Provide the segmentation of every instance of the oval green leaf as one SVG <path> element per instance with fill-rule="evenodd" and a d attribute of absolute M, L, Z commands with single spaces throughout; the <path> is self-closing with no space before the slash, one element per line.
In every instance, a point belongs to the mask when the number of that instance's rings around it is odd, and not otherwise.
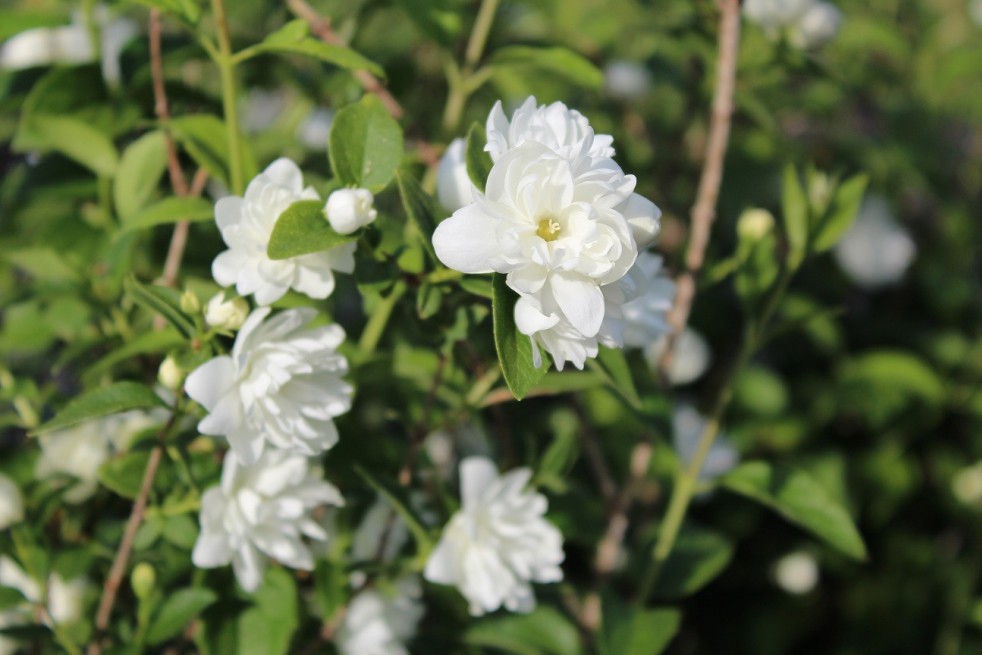
<path fill-rule="evenodd" d="M 34 434 L 40 434 L 74 425 L 91 419 L 135 409 L 148 409 L 168 406 L 150 389 L 144 385 L 133 382 L 119 382 L 108 387 L 95 390 L 77 397 L 68 403 L 65 408 L 52 419 L 38 428 Z"/>
<path fill-rule="evenodd" d="M 366 188 L 375 193 L 381 190 L 390 182 L 401 162 L 404 147 L 402 129 L 389 114 L 376 96 L 369 94 L 356 103 L 350 104 L 339 111 L 334 119 L 329 136 L 329 155 L 332 169 L 344 185 Z"/>
<path fill-rule="evenodd" d="M 521 400 L 542 378 L 548 369 L 550 364 L 547 354 L 541 352 L 543 361 L 540 369 L 534 366 L 531 340 L 527 335 L 519 333 L 514 320 L 514 308 L 518 298 L 517 294 L 507 287 L 504 274 L 494 273 L 492 285 L 493 322 L 494 339 L 499 361 L 506 383 L 516 399 Z"/>
<path fill-rule="evenodd" d="M 266 254 L 275 261 L 323 251 L 357 240 L 360 232 L 343 235 L 336 232 L 331 226 L 325 213 L 323 200 L 304 200 L 292 203 L 278 218 L 271 235 Z"/>

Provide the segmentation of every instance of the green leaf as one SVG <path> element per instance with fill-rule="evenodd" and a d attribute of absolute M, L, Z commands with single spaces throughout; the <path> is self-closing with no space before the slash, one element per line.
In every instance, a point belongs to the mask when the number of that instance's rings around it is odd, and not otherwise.
<path fill-rule="evenodd" d="M 621 396 L 634 408 L 640 408 L 641 401 L 636 388 L 631 371 L 623 350 L 600 346 L 596 360 L 589 360 L 588 364 L 592 370 L 600 369 L 601 374 L 605 375 L 617 394 Z"/>
<path fill-rule="evenodd" d="M 210 220 L 214 217 L 214 210 L 211 202 L 200 197 L 168 197 L 140 211 L 124 223 L 122 227 L 122 232 L 151 228 L 158 225 L 177 223 L 184 220 L 192 222 L 198 222 Z"/>
<path fill-rule="evenodd" d="M 432 244 L 432 236 L 438 222 L 436 218 L 441 213 L 437 210 L 435 200 L 424 191 L 417 180 L 407 172 L 401 170 L 397 172 L 396 178 L 402 202 L 407 214 L 416 227 L 420 234 L 423 245 L 434 261 L 439 261 Z"/>
<path fill-rule="evenodd" d="M 464 632 L 463 642 L 472 646 L 498 649 L 518 655 L 580 655 L 582 651 L 579 634 L 574 626 L 558 611 L 548 606 L 540 606 L 528 615 L 513 615 L 487 619 L 473 624 Z"/>
<path fill-rule="evenodd" d="M 337 233 L 331 226 L 326 216 L 323 201 L 317 200 L 302 200 L 293 203 L 277 218 L 267 249 L 267 255 L 275 261 L 327 250 L 358 239 L 360 231 L 345 235 Z"/>
<path fill-rule="evenodd" d="M 47 247 L 40 246 L 8 251 L 0 255 L 2 259 L 40 281 L 56 284 L 66 284 L 78 282 L 80 278 L 79 274 L 72 266 L 67 263 L 59 252 Z"/>
<path fill-rule="evenodd" d="M 149 451 L 138 451 L 128 453 L 108 461 L 100 467 L 98 475 L 101 484 L 115 493 L 127 499 L 134 500 L 139 494 L 147 464 L 150 456 Z"/>
<path fill-rule="evenodd" d="M 154 392 L 144 385 L 133 382 L 119 382 L 108 387 L 95 390 L 74 398 L 55 417 L 38 428 L 34 434 L 39 434 L 67 427 L 91 419 L 135 409 L 157 408 L 167 406 Z"/>
<path fill-rule="evenodd" d="M 173 289 L 154 285 L 144 285 L 134 278 L 129 276 L 124 282 L 124 288 L 127 296 L 140 306 L 149 311 L 161 315 L 183 335 L 188 338 L 192 338 L 196 332 L 195 323 L 180 310 L 180 293 Z"/>
<path fill-rule="evenodd" d="M 406 524 L 416 541 L 418 557 L 421 561 L 425 561 L 433 547 L 433 540 L 421 521 L 417 518 L 408 505 L 395 491 L 384 485 L 364 469 L 356 465 L 355 470 L 378 494 L 384 497 L 386 501 Z"/>
<path fill-rule="evenodd" d="M 603 72 L 584 57 L 564 47 L 505 46 L 496 50 L 491 59 L 491 65 L 497 68 L 508 67 L 528 67 L 565 78 L 569 81 L 589 89 L 602 89 L 604 82 Z"/>
<path fill-rule="evenodd" d="M 161 131 L 151 131 L 137 139 L 124 150 L 121 158 L 118 172 L 113 185 L 114 204 L 118 215 L 125 221 L 147 204 L 157 189 L 161 178 L 166 169 L 166 137 Z"/>
<path fill-rule="evenodd" d="M 694 594 L 718 576 L 731 561 L 734 548 L 731 541 L 717 532 L 706 529 L 686 526 L 681 531 L 669 558 L 662 565 L 658 581 L 653 593 L 658 598 L 680 598 Z"/>
<path fill-rule="evenodd" d="M 36 140 L 38 148 L 55 150 L 89 169 L 98 176 L 111 178 L 115 174 L 119 161 L 119 155 L 115 146 L 108 136 L 80 118 L 66 115 L 34 115 L 29 117 L 25 127 Z"/>
<path fill-rule="evenodd" d="M 263 584 L 252 596 L 254 605 L 240 615 L 237 628 L 238 640 L 237 655 L 287 655 L 293 635 L 299 625 L 298 613 L 299 609 L 297 587 L 293 575 L 283 568 L 267 568 Z"/>
<path fill-rule="evenodd" d="M 90 383 L 96 380 L 98 376 L 108 371 L 117 364 L 140 354 L 153 354 L 162 353 L 182 345 L 186 342 L 186 338 L 168 326 L 166 329 L 148 331 L 136 336 L 131 340 L 113 348 L 110 352 L 93 364 L 82 373 L 83 381 Z"/>
<path fill-rule="evenodd" d="M 218 600 L 218 595 L 210 589 L 193 587 L 182 589 L 169 594 L 155 614 L 146 635 L 147 643 L 152 646 L 156 646 L 169 639 L 178 636 L 189 623 L 203 611 Z"/>
<path fill-rule="evenodd" d="M 484 150 L 487 140 L 484 128 L 479 123 L 475 122 L 468 132 L 465 149 L 465 161 L 468 174 L 472 183 L 483 193 L 493 164 L 489 154 Z"/>
<path fill-rule="evenodd" d="M 814 252 L 823 252 L 833 247 L 852 224 L 856 217 L 860 208 L 868 181 L 868 176 L 864 174 L 858 174 L 843 182 L 836 190 L 828 210 L 815 231 L 812 241 Z"/>
<path fill-rule="evenodd" d="M 168 124 L 172 137 L 183 147 L 199 166 L 205 169 L 211 176 L 228 183 L 230 154 L 225 123 L 218 117 L 207 114 L 190 114 L 172 118 Z M 240 139 L 241 149 L 242 168 L 247 179 L 252 178 L 258 169 L 247 139 Z"/>
<path fill-rule="evenodd" d="M 518 297 L 516 293 L 507 287 L 505 275 L 494 273 L 492 285 L 493 323 L 494 338 L 499 362 L 506 382 L 516 399 L 521 400 L 539 381 L 547 371 L 550 363 L 546 354 L 542 352 L 542 367 L 536 368 L 533 363 L 532 345 L 529 337 L 519 332 L 514 321 L 514 308 Z"/>
<path fill-rule="evenodd" d="M 769 291 L 777 279 L 780 272 L 780 266 L 777 254 L 777 240 L 772 232 L 751 243 L 745 240 L 740 243 L 744 249 L 734 280 L 735 289 L 747 306 L 751 307 Z"/>
<path fill-rule="evenodd" d="M 238 63 L 262 54 L 269 53 L 296 54 L 309 57 L 352 71 L 365 70 L 380 78 L 385 78 L 385 71 L 381 66 L 348 47 L 329 43 L 310 37 L 306 21 L 298 19 L 288 23 L 258 44 L 245 49 L 236 54 L 234 58 Z"/>
<path fill-rule="evenodd" d="M 166 519 L 162 535 L 165 540 L 177 547 L 190 552 L 193 548 L 197 540 L 199 534 L 198 523 L 187 514 L 181 514 L 174 516 L 170 516 Z"/>
<path fill-rule="evenodd" d="M 665 650 L 678 631 L 681 621 L 681 612 L 675 609 L 648 609 L 636 607 L 618 606 L 612 603 L 605 603 L 611 610 L 605 613 L 600 641 L 600 651 L 602 655 L 657 655 Z"/>
<path fill-rule="evenodd" d="M 344 185 L 366 188 L 375 193 L 382 190 L 391 180 L 401 162 L 403 154 L 403 136 L 401 127 L 389 114 L 375 95 L 367 94 L 359 102 L 351 104 L 338 111 L 332 125 L 329 137 L 329 154 L 332 169 Z"/>
<path fill-rule="evenodd" d="M 797 268 L 804 259 L 807 251 L 809 220 L 808 200 L 802 187 L 796 169 L 792 164 L 787 164 L 783 174 L 782 209 L 784 225 L 789 247 L 787 257 L 788 267 L 793 270 Z"/>
<path fill-rule="evenodd" d="M 452 46 L 460 34 L 462 25 L 461 13 L 452 0 L 396 0 L 396 4 L 403 10 L 408 18 L 428 37 L 446 47 Z"/>
<path fill-rule="evenodd" d="M 867 556 L 865 545 L 848 512 L 817 482 L 809 475 L 803 471 L 763 462 L 747 462 L 717 480 L 722 487 L 757 501 L 781 514 L 786 519 L 811 532 L 847 556 L 862 560 Z"/>

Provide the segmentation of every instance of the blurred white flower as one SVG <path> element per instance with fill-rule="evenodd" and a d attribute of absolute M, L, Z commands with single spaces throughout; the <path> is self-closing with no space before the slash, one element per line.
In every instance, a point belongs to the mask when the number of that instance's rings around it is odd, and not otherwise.
<path fill-rule="evenodd" d="M 490 113 L 486 125 L 487 144 L 486 149 L 495 163 L 507 152 L 528 142 L 536 142 L 546 147 L 560 157 L 571 161 L 590 160 L 594 158 L 611 158 L 614 153 L 612 136 L 595 134 L 586 117 L 576 110 L 569 108 L 561 102 L 555 102 L 549 105 L 538 106 L 534 96 L 530 96 L 512 115 L 510 120 L 505 114 L 500 101 L 495 104 Z"/>
<path fill-rule="evenodd" d="M 334 110 L 323 108 L 316 108 L 309 113 L 298 127 L 296 134 L 299 141 L 306 147 L 312 150 L 322 152 L 327 150 L 328 141 L 335 114 Z"/>
<path fill-rule="evenodd" d="M 340 234 L 349 234 L 373 222 L 377 216 L 377 211 L 373 206 L 374 196 L 369 190 L 361 188 L 347 188 L 336 190 L 330 194 L 325 206 L 325 213 L 332 228 Z"/>
<path fill-rule="evenodd" d="M 339 325 L 306 328 L 317 314 L 312 308 L 291 309 L 265 320 L 271 311 L 268 307 L 253 310 L 237 335 L 231 354 L 213 358 L 191 373 L 185 383 L 186 393 L 210 412 L 197 426 L 201 434 L 226 436 L 235 456 L 245 464 L 252 464 L 261 455 L 267 440 L 272 447 L 292 450 L 308 456 L 318 454 L 332 447 L 339 438 L 332 419 L 351 408 L 352 387 L 340 378 L 348 371 L 347 359 L 335 351 L 346 335 Z"/>
<path fill-rule="evenodd" d="M 775 565 L 773 572 L 774 580 L 782 589 L 791 594 L 802 595 L 812 591 L 818 582 L 819 574 L 818 565 L 813 555 L 802 550 L 784 555 Z"/>
<path fill-rule="evenodd" d="M 673 412 L 673 443 L 676 451 L 686 466 L 692 462 L 708 422 L 693 406 L 685 403 L 677 403 Z M 739 454 L 721 431 L 717 436 L 706 457 L 699 473 L 699 480 L 709 481 L 733 469 L 739 461 Z"/>
<path fill-rule="evenodd" d="M 533 473 L 529 468 L 518 468 L 500 476 L 492 460 L 480 457 L 463 459 L 460 466 L 461 508 L 449 521 L 424 570 L 424 577 L 431 582 L 456 585 L 468 601 L 471 615 L 479 616 L 503 606 L 510 611 L 529 612 L 536 606 L 531 582 L 547 583 L 561 581 L 563 576 L 560 566 L 564 558 L 562 536 L 557 528 L 546 520 L 547 499 L 526 487 Z"/>
<path fill-rule="evenodd" d="M 239 329 L 245 321 L 249 313 L 249 306 L 247 301 L 242 297 L 225 300 L 225 292 L 219 292 L 208 301 L 205 313 L 205 321 L 209 326 L 220 330 L 233 331 Z"/>
<path fill-rule="evenodd" d="M 73 426 L 38 436 L 41 451 L 34 474 L 41 480 L 61 475 L 67 475 L 76 479 L 68 485 L 62 497 L 67 503 L 76 504 L 84 502 L 94 494 L 98 486 L 99 469 L 114 455 L 126 449 L 134 437 L 141 431 L 159 422 L 159 418 L 143 411 L 132 411 L 83 422 Z"/>
<path fill-rule="evenodd" d="M 417 626 L 425 611 L 421 599 L 421 590 L 419 578 L 413 574 L 402 577 L 395 582 L 392 589 L 374 588 L 361 591 L 351 601 L 337 634 L 336 642 L 341 655 L 409 655 L 405 644 L 416 632 Z"/>
<path fill-rule="evenodd" d="M 70 25 L 46 28 L 36 28 L 24 31 L 8 39 L 0 48 L 0 69 L 17 70 L 56 64 L 78 65 L 94 61 L 96 57 L 91 38 L 91 32 L 84 12 L 76 12 Z M 119 59 L 123 49 L 139 32 L 138 24 L 125 18 L 112 18 L 107 7 L 99 6 L 93 12 L 99 34 L 101 67 L 104 79 L 111 84 L 117 84 L 120 80 L 120 68 Z"/>
<path fill-rule="evenodd" d="M 962 469 L 952 478 L 951 485 L 952 491 L 955 497 L 961 502 L 967 505 L 975 505 L 982 502 L 982 461 Z"/>
<path fill-rule="evenodd" d="M 652 84 L 651 74 L 643 64 L 628 60 L 615 60 L 608 63 L 604 68 L 604 84 L 607 95 L 620 100 L 636 100 L 642 98 L 651 92 Z"/>
<path fill-rule="evenodd" d="M 50 573 L 46 583 L 46 598 L 41 584 L 30 576 L 14 561 L 6 556 L 0 556 L 0 587 L 9 587 L 19 590 L 30 604 L 40 604 L 44 600 L 47 613 L 43 621 L 49 625 L 48 618 L 56 624 L 76 622 L 82 616 L 82 601 L 89 583 L 83 578 L 77 578 L 67 581 L 57 573 Z"/>
<path fill-rule="evenodd" d="M 409 536 L 408 528 L 389 503 L 382 496 L 378 496 L 373 504 L 366 513 L 354 534 L 351 549 L 352 560 L 361 562 L 379 559 L 383 562 L 391 561 L 405 544 Z M 382 544 L 383 536 L 386 541 Z"/>
<path fill-rule="evenodd" d="M 815 0 L 744 0 L 742 7 L 743 12 L 747 19 L 757 24 L 770 33 L 775 34 L 780 30 L 789 26 L 802 17 Z"/>
<path fill-rule="evenodd" d="M 476 189 L 470 179 L 467 169 L 465 157 L 466 141 L 461 138 L 456 138 L 448 146 L 439 164 L 437 176 L 437 196 L 442 206 L 452 212 L 474 202 Z"/>
<path fill-rule="evenodd" d="M 977 26 L 982 27 L 982 0 L 970 0 L 968 10 L 970 16 Z"/>
<path fill-rule="evenodd" d="M 603 287 L 607 309 L 601 330 L 603 337 L 601 342 L 611 347 L 622 347 L 647 348 L 654 346 L 671 329 L 667 321 L 667 313 L 673 305 L 676 289 L 674 281 L 662 269 L 662 258 L 649 252 L 641 252 L 630 272 L 617 283 Z"/>
<path fill-rule="evenodd" d="M 819 1 L 812 4 L 806 11 L 791 27 L 789 34 L 789 41 L 797 47 L 804 49 L 816 49 L 823 46 L 834 38 L 839 30 L 843 21 L 843 14 L 836 6 L 828 2 Z"/>
<path fill-rule="evenodd" d="M 238 583 L 247 591 L 255 591 L 262 581 L 268 557 L 294 569 L 313 570 L 313 557 L 302 537 L 326 542 L 330 536 L 311 515 L 312 510 L 323 505 L 343 506 L 344 502 L 339 491 L 321 478 L 320 472 L 313 469 L 307 456 L 270 448 L 251 466 L 244 466 L 234 457 L 225 457 L 221 485 L 206 490 L 201 501 L 200 534 L 192 554 L 193 563 L 200 568 L 212 568 L 232 564 Z"/>
<path fill-rule="evenodd" d="M 24 516 L 23 500 L 20 490 L 14 481 L 4 474 L 0 473 L 0 530 L 3 530 L 10 526 L 23 520 Z"/>
<path fill-rule="evenodd" d="M 424 440 L 423 447 L 431 461 L 436 468 L 438 475 L 445 479 L 451 475 L 457 461 L 466 457 L 473 456 L 491 457 L 493 450 L 487 435 L 481 425 L 472 421 L 459 424 L 432 432 Z"/>
<path fill-rule="evenodd" d="M 707 371 L 712 359 L 712 355 L 709 345 L 702 336 L 691 327 L 686 327 L 676 338 L 674 342 L 674 350 L 670 366 L 667 375 L 670 383 L 675 386 L 682 386 L 693 382 L 701 377 Z M 646 360 L 652 368 L 657 367 L 663 356 L 667 345 L 667 336 L 645 349 Z"/>
<path fill-rule="evenodd" d="M 266 253 L 272 231 L 278 218 L 290 205 L 299 200 L 317 200 L 320 196 L 310 187 L 303 188 L 302 173 L 295 163 L 283 157 L 272 163 L 249 184 L 244 197 L 232 196 L 221 198 L 215 206 L 216 221 L 223 238 L 229 249 L 219 254 L 213 262 L 212 271 L 215 281 L 224 286 L 235 285 L 240 295 L 254 294 L 258 305 L 268 305 L 279 299 L 291 288 L 316 299 L 327 298 L 335 288 L 334 271 L 353 272 L 355 243 L 349 243 L 321 252 L 280 260 L 271 260 Z"/>
<path fill-rule="evenodd" d="M 247 94 L 240 103 L 240 122 L 243 130 L 248 134 L 258 133 L 272 126 L 280 115 L 287 109 L 292 99 L 285 89 L 266 89 L 254 87 L 249 89 Z"/>
<path fill-rule="evenodd" d="M 840 267 L 860 286 L 867 289 L 874 289 L 895 283 L 901 279 L 916 255 L 916 245 L 904 228 L 897 223 L 886 200 L 877 196 L 871 196 L 864 201 L 858 217 L 853 225 L 836 245 L 834 252 Z"/>
<path fill-rule="evenodd" d="M 0 611 L 0 631 L 6 628 L 15 626 L 22 622 L 22 614 L 16 610 L 7 609 Z M 19 647 L 17 640 L 7 636 L 0 632 L 0 655 L 15 655 Z"/>

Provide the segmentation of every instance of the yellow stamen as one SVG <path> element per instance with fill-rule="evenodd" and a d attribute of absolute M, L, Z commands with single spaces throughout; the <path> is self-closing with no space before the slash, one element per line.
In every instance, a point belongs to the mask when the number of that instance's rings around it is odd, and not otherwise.
<path fill-rule="evenodd" d="M 556 240 L 559 236 L 561 231 L 561 226 L 553 217 L 547 217 L 540 220 L 536 234 L 541 238 L 547 242 Z"/>

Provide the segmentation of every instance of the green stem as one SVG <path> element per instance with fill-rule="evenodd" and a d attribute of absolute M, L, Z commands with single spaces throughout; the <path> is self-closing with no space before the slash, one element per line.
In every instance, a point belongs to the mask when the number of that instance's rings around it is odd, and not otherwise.
<path fill-rule="evenodd" d="M 407 289 L 406 283 L 400 280 L 393 288 L 389 296 L 383 299 L 374 310 L 363 331 L 359 343 L 359 349 L 366 354 L 370 354 L 374 352 L 395 306 L 400 298 L 406 293 Z"/>
<path fill-rule="evenodd" d="M 469 38 L 465 53 L 464 66 L 459 69 L 453 64 L 447 66 L 449 92 L 443 118 L 444 129 L 449 133 L 453 133 L 458 129 L 468 97 L 484 82 L 490 73 L 486 71 L 478 71 L 478 80 L 472 80 L 477 65 L 482 57 L 490 31 L 500 0 L 483 0 L 480 7 Z"/>
<path fill-rule="evenodd" d="M 232 52 L 224 0 L 211 0 L 216 23 L 218 43 L 218 55 L 217 62 L 221 78 L 223 106 L 229 147 L 229 162 L 231 190 L 235 194 L 241 195 L 244 190 L 241 149 L 235 79 L 235 60 Z"/>
<path fill-rule="evenodd" d="M 465 54 L 465 67 L 468 71 L 472 71 L 482 56 L 498 5 L 500 0 L 482 0 L 470 37 Z"/>

